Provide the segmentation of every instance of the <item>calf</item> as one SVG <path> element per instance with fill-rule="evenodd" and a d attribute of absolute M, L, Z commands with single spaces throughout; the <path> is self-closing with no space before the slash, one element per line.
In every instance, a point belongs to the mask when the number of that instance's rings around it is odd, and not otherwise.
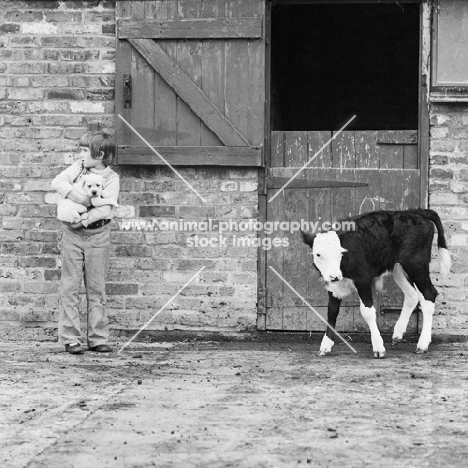
<path fill-rule="evenodd" d="M 442 224 L 437 213 L 432 210 L 417 209 L 404 211 L 376 211 L 353 218 L 355 230 L 340 232 L 331 231 L 314 235 L 301 231 L 303 241 L 312 248 L 314 265 L 319 270 L 329 294 L 328 313 L 329 326 L 321 343 L 319 355 L 329 355 L 334 342 L 336 321 L 342 299 L 357 289 L 360 300 L 360 312 L 370 328 L 372 345 L 375 358 L 382 358 L 385 354 L 385 347 L 376 322 L 376 310 L 373 304 L 372 287 L 381 284 L 379 277 L 391 273 L 404 294 L 403 307 L 399 318 L 395 325 L 393 335 L 393 345 L 402 340 L 411 314 L 420 301 L 423 317 L 423 325 L 416 352 L 423 353 L 427 351 L 431 338 L 432 322 L 437 292 L 430 279 L 429 268 L 435 223 L 438 233 L 438 247 L 441 264 L 441 274 L 446 275 L 450 272 L 451 262 L 444 235 Z"/>

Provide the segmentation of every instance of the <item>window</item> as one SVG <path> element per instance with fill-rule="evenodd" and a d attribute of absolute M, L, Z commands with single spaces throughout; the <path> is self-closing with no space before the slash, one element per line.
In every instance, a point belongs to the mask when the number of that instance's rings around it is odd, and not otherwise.
<path fill-rule="evenodd" d="M 433 97 L 443 100 L 468 100 L 468 2 L 464 0 L 439 0 L 437 6 L 434 10 L 434 20 L 432 58 L 432 85 Z"/>

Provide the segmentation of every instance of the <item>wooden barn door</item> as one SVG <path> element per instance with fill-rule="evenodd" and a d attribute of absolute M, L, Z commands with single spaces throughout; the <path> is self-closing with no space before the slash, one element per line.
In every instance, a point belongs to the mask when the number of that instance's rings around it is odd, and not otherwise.
<path fill-rule="evenodd" d="M 226 0 L 167 0 L 135 1 L 117 1 L 116 114 L 116 135 L 118 146 L 118 163 L 129 165 L 165 164 L 119 116 L 123 116 L 171 165 L 212 165 L 259 166 L 262 162 L 264 99 L 264 43 L 263 36 L 264 2 L 260 0 L 233 2 Z"/>
<path fill-rule="evenodd" d="M 324 222 L 331 222 L 369 211 L 384 209 L 394 210 L 419 207 L 420 173 L 417 161 L 417 132 L 408 131 L 394 132 L 345 131 L 338 136 L 317 159 L 271 202 L 267 202 L 267 221 L 316 222 L 319 230 Z M 267 267 L 271 266 L 279 273 L 313 306 L 325 317 L 328 296 L 313 265 L 310 249 L 301 242 L 300 233 L 279 229 L 273 235 L 287 240 L 287 248 L 271 248 L 266 254 Z M 266 179 L 267 199 L 275 195 L 281 188 L 333 135 L 329 132 L 272 132 L 269 175 Z M 267 330 L 318 331 L 324 328 L 323 323 L 283 281 L 268 268 L 266 274 L 266 310 L 265 325 Z M 339 322 L 340 330 L 353 331 L 366 330 L 366 325 L 359 314 L 359 299 L 355 296 L 344 300 Z M 398 306 L 401 297 L 391 282 L 386 282 L 387 291 L 380 298 L 380 310 Z M 380 325 L 385 329 L 386 314 L 380 314 Z"/>
<path fill-rule="evenodd" d="M 427 50 L 421 48 L 419 68 L 419 122 L 410 130 L 344 130 L 286 189 L 280 190 L 290 178 L 332 138 L 334 131 L 283 131 L 276 129 L 270 132 L 270 149 L 265 180 L 266 198 L 264 211 L 265 221 L 291 222 L 314 221 L 319 230 L 322 222 L 331 222 L 374 210 L 397 210 L 420 207 L 426 204 L 424 184 L 426 180 L 428 131 L 426 91 Z M 310 249 L 301 242 L 300 231 L 289 232 L 279 227 L 271 236 L 281 238 L 286 247 L 272 248 L 264 253 L 265 266 L 260 298 L 261 311 L 258 322 L 259 327 L 266 330 L 301 331 L 324 331 L 325 325 L 304 303 L 269 267 L 273 268 L 285 279 L 326 319 L 328 298 L 313 263 Z M 389 332 L 394 324 L 402 303 L 402 295 L 392 280 L 385 280 L 384 292 L 376 295 L 379 326 L 383 332 Z M 344 299 L 337 329 L 345 332 L 368 331 L 368 327 L 361 317 L 358 296 Z M 429 8 L 425 5 L 421 8 L 422 20 L 422 45 L 427 43 L 429 28 Z M 413 314 L 408 331 L 417 329 L 417 314 Z M 313 62 L 312 58 L 300 55 L 300 60 Z M 335 1 L 336 12 L 342 7 Z M 280 119 L 283 125 L 288 123 L 286 119 Z M 353 114 L 344 117 L 342 124 Z M 276 117 L 282 110 L 275 109 Z M 329 60 L 336 60 L 332 53 Z M 272 202 L 268 201 L 279 192 Z M 416 56 L 416 72 L 418 67 Z"/>

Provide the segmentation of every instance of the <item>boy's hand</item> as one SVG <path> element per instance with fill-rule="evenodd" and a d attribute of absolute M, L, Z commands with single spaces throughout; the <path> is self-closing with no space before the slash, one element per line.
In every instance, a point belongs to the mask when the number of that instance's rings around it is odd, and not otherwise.
<path fill-rule="evenodd" d="M 81 221 L 77 223 L 71 223 L 71 228 L 76 230 L 77 229 L 81 228 L 82 226 L 83 228 L 83 225 Z"/>

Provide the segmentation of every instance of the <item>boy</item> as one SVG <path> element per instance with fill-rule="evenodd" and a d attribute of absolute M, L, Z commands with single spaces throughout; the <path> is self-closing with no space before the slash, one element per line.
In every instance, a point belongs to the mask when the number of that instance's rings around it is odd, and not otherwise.
<path fill-rule="evenodd" d="M 88 218 L 76 223 L 63 223 L 62 247 L 61 251 L 62 265 L 58 330 L 59 340 L 69 354 L 80 354 L 84 351 L 81 346 L 79 307 L 79 294 L 83 273 L 87 299 L 87 344 L 89 350 L 102 353 L 112 351 L 108 344 L 109 332 L 109 325 L 105 307 L 105 281 L 110 250 L 110 222 L 112 218 L 112 206 L 91 207 L 90 197 L 73 189 L 72 185 L 86 174 L 93 173 L 103 176 L 103 189 L 109 193 L 109 197 L 117 201 L 119 193 L 119 175 L 108 166 L 112 161 L 116 151 L 115 144 L 111 136 L 104 132 L 88 132 L 79 141 L 81 161 L 76 161 L 52 180 L 52 188 L 64 197 L 88 207 Z"/>

